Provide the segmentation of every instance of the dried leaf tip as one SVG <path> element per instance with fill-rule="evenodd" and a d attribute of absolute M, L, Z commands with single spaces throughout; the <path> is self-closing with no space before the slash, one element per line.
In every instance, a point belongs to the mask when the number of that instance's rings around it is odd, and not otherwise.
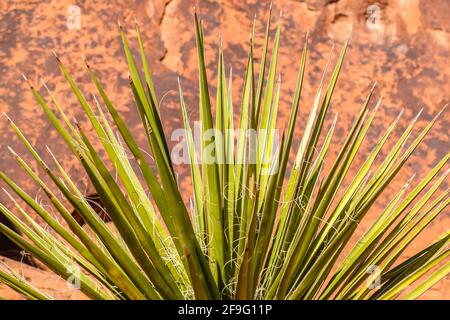
<path fill-rule="evenodd" d="M 18 204 L 14 197 L 4 188 L 2 188 L 3 192 L 9 197 L 11 201 L 13 201 L 16 206 L 18 206 Z"/>
<path fill-rule="evenodd" d="M 448 106 L 449 104 L 447 103 L 438 113 L 433 120 L 434 121 L 436 121 L 445 110 Z"/>
<path fill-rule="evenodd" d="M 8 115 L 7 116 L 6 112 L 2 111 L 3 114 L 9 123 L 12 123 L 12 121 Z"/>
<path fill-rule="evenodd" d="M 54 155 L 52 151 L 51 150 L 48 145 L 45 145 L 46 148 L 49 154 L 53 157 L 54 157 Z"/>
<path fill-rule="evenodd" d="M 332 43 L 332 45 L 330 51 L 330 58 L 331 60 L 331 55 L 335 49 L 336 48 L 336 44 L 334 40 Z"/>
<path fill-rule="evenodd" d="M 424 109 L 422 107 L 415 116 L 413 120 L 412 121 L 412 122 L 416 122 L 422 113 Z"/>
<path fill-rule="evenodd" d="M 381 105 L 382 101 L 382 97 L 380 97 L 377 102 L 375 106 L 372 111 L 375 115 L 377 113 Z"/>
<path fill-rule="evenodd" d="M 6 189 L 2 187 L 2 191 L 13 201 L 15 202 L 13 197 L 11 195 Z"/>
<path fill-rule="evenodd" d="M 403 114 L 404 110 L 404 108 L 402 108 L 397 117 L 396 120 L 397 121 L 400 119 Z"/>
<path fill-rule="evenodd" d="M 346 37 L 346 39 L 345 43 L 347 43 L 347 45 L 350 40 L 352 34 L 353 28 L 353 24 L 352 26 L 351 24 L 350 29 Z"/>
<path fill-rule="evenodd" d="M 337 112 L 334 117 L 333 121 L 332 126 L 335 126 L 337 122 L 339 114 L 338 112 Z"/>
<path fill-rule="evenodd" d="M 81 55 L 82 58 L 87 68 L 90 69 L 90 65 L 87 60 L 87 58 L 83 55 Z"/>
<path fill-rule="evenodd" d="M 286 123 L 283 123 L 282 132 L 282 134 L 283 140 L 286 134 Z"/>
<path fill-rule="evenodd" d="M 7 146 L 8 150 L 10 151 L 13 156 L 18 157 L 18 154 L 9 146 Z"/>
<path fill-rule="evenodd" d="M 57 60 L 59 62 L 61 62 L 59 57 L 55 51 L 56 50 L 52 50 L 52 52 L 54 56 Z"/>
<path fill-rule="evenodd" d="M 25 81 L 32 91 L 34 88 L 33 86 L 26 75 L 22 73 L 22 76 Z"/>
<path fill-rule="evenodd" d="M 448 168 L 443 174 L 443 176 L 445 176 L 449 175 L 450 171 L 450 168 Z"/>
<path fill-rule="evenodd" d="M 415 178 L 417 174 L 415 171 L 411 176 L 406 183 L 405 187 L 408 187 L 412 182 Z"/>

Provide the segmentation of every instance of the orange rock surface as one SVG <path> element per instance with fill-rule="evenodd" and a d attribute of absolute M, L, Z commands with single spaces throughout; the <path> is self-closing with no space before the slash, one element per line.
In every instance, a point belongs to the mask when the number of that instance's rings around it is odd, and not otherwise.
<path fill-rule="evenodd" d="M 205 1 L 171 0 L 85 1 L 80 7 L 80 28 L 73 28 L 73 10 L 68 8 L 74 1 L 67 0 L 29 1 L 8 0 L 0 2 L 0 111 L 6 112 L 21 128 L 45 159 L 50 159 L 46 151 L 47 144 L 80 185 L 86 185 L 86 192 L 92 191 L 86 183 L 86 177 L 34 100 L 22 78 L 22 72 L 39 88 L 43 89 L 41 79 L 45 80 L 70 115 L 85 123 L 82 110 L 58 69 L 52 50 L 56 51 L 90 100 L 95 90 L 85 71 L 82 55 L 86 57 L 99 76 L 112 100 L 126 119 L 136 137 L 142 141 L 144 137 L 128 86 L 127 68 L 120 42 L 116 21 L 121 21 L 133 41 L 137 39 L 132 31 L 135 16 L 139 21 L 152 71 L 167 134 L 182 126 L 176 89 L 177 75 L 181 78 L 192 119 L 197 119 L 197 62 L 192 14 L 194 5 L 204 21 L 206 54 L 211 83 L 214 87 L 218 35 L 222 34 L 227 68 L 233 67 L 235 108 L 239 105 L 252 21 L 256 16 L 256 50 L 260 52 L 269 2 L 256 0 L 246 1 L 235 0 Z M 448 63 L 450 56 L 450 2 L 434 0 L 379 0 L 374 8 L 374 1 L 321 0 L 287 1 L 274 1 L 274 20 L 282 12 L 283 31 L 281 41 L 279 72 L 283 78 L 280 111 L 280 128 L 288 117 L 300 52 L 304 42 L 305 32 L 309 32 L 309 57 L 294 148 L 297 144 L 331 47 L 335 44 L 334 61 L 343 42 L 351 30 L 351 43 L 331 107 L 330 114 L 339 113 L 339 124 L 331 158 L 336 155 L 339 145 L 373 82 L 377 82 L 376 97 L 385 97 L 373 129 L 363 145 L 354 167 L 361 163 L 383 129 L 404 109 L 402 127 L 423 107 L 420 128 L 449 102 L 450 70 Z M 450 110 L 446 110 L 428 137 L 376 205 L 374 214 L 387 203 L 392 190 L 397 190 L 415 172 L 417 181 L 449 151 Z M 14 177 L 24 189 L 41 201 L 46 201 L 45 197 L 18 167 L 7 150 L 8 145 L 30 161 L 30 157 L 9 128 L 5 120 L 0 119 L 0 169 Z M 448 210 L 421 235 L 405 257 L 412 255 L 450 228 L 450 214 Z M 25 275 L 44 288 L 58 287 L 58 279 L 46 271 L 29 268 L 7 260 L 15 270 L 27 269 Z M 432 299 L 450 299 L 450 277 L 446 278 L 422 297 Z M 187 167 L 179 166 L 180 182 L 187 200 L 190 193 Z M 20 298 L 0 285 L 0 297 Z M 371 222 L 372 214 L 360 227 L 359 234 Z M 0 192 L 0 201 L 8 204 L 7 196 Z M 80 297 L 55 293 L 56 298 Z"/>

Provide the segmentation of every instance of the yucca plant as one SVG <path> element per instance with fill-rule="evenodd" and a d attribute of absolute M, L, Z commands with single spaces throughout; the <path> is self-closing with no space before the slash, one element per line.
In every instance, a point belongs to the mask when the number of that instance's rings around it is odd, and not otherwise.
<path fill-rule="evenodd" d="M 231 73 L 227 79 L 222 47 L 219 42 L 216 99 L 214 109 L 206 73 L 202 24 L 195 14 L 195 27 L 198 55 L 199 79 L 199 110 L 201 126 L 201 146 L 198 150 L 180 85 L 179 94 L 193 190 L 180 190 L 168 142 L 164 132 L 156 96 L 138 25 L 136 29 L 143 72 L 139 70 L 122 27 L 120 32 L 129 69 L 131 91 L 144 128 L 151 160 L 139 146 L 88 63 L 87 71 L 98 90 L 99 101 L 86 99 L 59 58 L 55 55 L 61 70 L 88 118 L 102 148 L 96 148 L 82 126 L 69 120 L 61 105 L 47 88 L 53 109 L 37 89 L 30 84 L 32 94 L 85 170 L 101 201 L 104 212 L 113 222 L 104 222 L 55 156 L 52 165 L 45 162 L 13 121 L 7 117 L 12 128 L 55 186 L 47 185 L 32 166 L 12 150 L 14 157 L 47 196 L 59 216 L 39 203 L 3 172 L 0 176 L 9 187 L 12 201 L 20 218 L 1 203 L 0 210 L 21 231 L 20 235 L 0 223 L 0 231 L 56 274 L 79 284 L 79 290 L 92 299 L 415 299 L 450 272 L 449 251 L 450 232 L 441 235 L 429 246 L 407 260 L 402 259 L 402 254 L 416 238 L 449 204 L 449 190 L 439 191 L 449 171 L 444 169 L 449 158 L 449 153 L 419 182 L 413 186 L 412 179 L 392 195 L 388 203 L 361 237 L 354 238 L 357 227 L 387 188 L 436 121 L 437 116 L 413 139 L 411 134 L 419 115 L 413 119 L 399 138 L 393 136 L 401 115 L 390 124 L 371 151 L 356 171 L 350 169 L 381 104 L 381 98 L 370 111 L 373 88 L 369 93 L 335 159 L 328 156 L 338 116 L 327 129 L 325 122 L 349 41 L 344 44 L 327 85 L 325 71 L 301 136 L 293 165 L 289 164 L 299 109 L 307 56 L 307 38 L 299 60 L 299 69 L 288 122 L 277 140 L 277 116 L 280 98 L 280 82 L 276 78 L 281 22 L 277 26 L 272 52 L 269 58 L 271 19 L 269 14 L 258 73 L 254 61 L 254 31 L 251 37 L 238 120 L 234 113 Z M 48 293 L 42 292 L 6 266 L 0 268 L 0 280 L 30 299 L 53 299 Z M 384 158 L 380 153 L 387 141 L 395 140 Z M 82 227 L 71 213 L 74 209 L 86 224 Z M 192 191 L 190 204 L 183 201 L 182 193 Z M 37 215 L 45 222 L 45 226 L 33 219 Z M 330 161 L 330 170 L 323 170 L 326 161 Z M 343 187 L 344 178 L 349 180 L 348 186 Z"/>

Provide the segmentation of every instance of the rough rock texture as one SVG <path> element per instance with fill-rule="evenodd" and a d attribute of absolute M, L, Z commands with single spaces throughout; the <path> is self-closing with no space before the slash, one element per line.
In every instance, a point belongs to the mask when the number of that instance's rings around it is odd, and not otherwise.
<path fill-rule="evenodd" d="M 135 16 L 140 23 L 152 70 L 167 133 L 181 126 L 176 90 L 176 79 L 179 75 L 187 96 L 192 119 L 196 119 L 197 73 L 192 13 L 195 5 L 204 21 L 206 54 L 210 77 L 215 75 L 217 38 L 221 31 L 224 44 L 227 68 L 233 67 L 235 105 L 238 106 L 253 16 L 256 16 L 257 52 L 260 52 L 268 4 L 264 1 L 223 0 L 219 1 L 157 0 L 79 1 L 60 0 L 35 1 L 5 0 L 0 3 L 0 110 L 6 112 L 21 128 L 45 159 L 50 160 L 45 148 L 48 144 L 73 177 L 90 192 L 85 176 L 35 102 L 21 77 L 22 72 L 39 88 L 43 89 L 41 79 L 45 80 L 70 116 L 86 122 L 80 108 L 58 69 L 52 50 L 57 52 L 89 99 L 95 91 L 86 74 L 81 55 L 85 55 L 98 74 L 115 104 L 123 114 L 136 136 L 142 140 L 143 134 L 128 89 L 127 70 L 117 30 L 117 20 L 131 30 Z M 336 44 L 333 60 L 351 29 L 351 43 L 332 105 L 331 114 L 339 113 L 339 128 L 333 155 L 372 84 L 377 81 L 376 95 L 385 97 L 373 131 L 362 147 L 361 156 L 369 151 L 383 129 L 404 108 L 402 127 L 422 108 L 421 127 L 428 121 L 449 101 L 450 71 L 448 64 L 450 52 L 450 2 L 434 0 L 380 0 L 375 8 L 374 1 L 324 0 L 285 1 L 274 1 L 274 16 L 283 11 L 283 31 L 281 43 L 279 72 L 282 76 L 283 88 L 280 111 L 280 127 L 288 115 L 300 50 L 303 45 L 305 32 L 309 31 L 310 52 L 299 120 L 299 137 L 332 45 Z M 393 183 L 391 191 L 401 186 L 413 173 L 417 173 L 416 181 L 449 150 L 450 111 L 446 110 L 429 136 Z M 12 159 L 7 146 L 31 158 L 9 129 L 6 121 L 0 120 L 0 156 L 1 170 L 14 177 L 24 188 L 41 201 L 46 201 L 44 195 L 27 179 L 25 174 Z M 416 246 L 407 252 L 408 256 L 422 248 L 449 228 L 450 216 L 447 210 L 441 218 L 424 232 Z M 448 278 L 426 294 L 424 298 L 450 298 L 450 279 Z M 69 29 L 67 23 L 71 13 L 67 9 L 75 2 L 81 9 L 80 29 Z M 188 172 L 186 167 L 179 167 L 181 186 L 189 190 L 189 181 L 183 178 Z M 376 207 L 381 208 L 389 199 L 387 191 Z M 0 202 L 8 202 L 7 196 L 0 192 Z M 43 271 L 35 271 L 36 277 L 46 277 Z M 27 268 L 31 279 L 35 277 L 32 270 Z M 13 268 L 22 268 L 16 263 L 12 263 Z M 135 35 L 130 31 L 130 37 L 135 41 Z"/>

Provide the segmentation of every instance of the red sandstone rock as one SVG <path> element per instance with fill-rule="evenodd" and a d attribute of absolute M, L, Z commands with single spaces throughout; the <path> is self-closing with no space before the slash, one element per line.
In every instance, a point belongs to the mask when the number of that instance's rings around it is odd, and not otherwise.
<path fill-rule="evenodd" d="M 216 45 L 218 34 L 222 32 L 227 68 L 233 67 L 236 102 L 239 101 L 252 21 L 256 14 L 258 37 L 256 50 L 260 49 L 268 5 L 261 1 L 212 1 L 162 0 L 105 1 L 85 2 L 81 9 L 81 29 L 72 31 L 67 28 L 67 8 L 73 1 L 64 0 L 43 2 L 10 0 L 0 2 L 0 71 L 0 111 L 7 112 L 28 136 L 39 152 L 46 156 L 45 144 L 49 146 L 79 184 L 85 183 L 86 176 L 36 104 L 21 77 L 24 72 L 37 87 L 41 87 L 40 78 L 45 79 L 70 116 L 86 121 L 79 106 L 59 71 L 51 51 L 55 50 L 69 69 L 88 97 L 95 91 L 85 72 L 81 54 L 87 57 L 117 107 L 125 116 L 133 132 L 140 141 L 144 136 L 128 90 L 127 70 L 117 31 L 118 19 L 128 29 L 132 29 L 134 17 L 138 19 L 142 30 L 159 98 L 163 97 L 161 107 L 167 132 L 181 126 L 176 91 L 176 77 L 180 76 L 193 118 L 197 118 L 197 70 L 192 15 L 194 3 L 204 21 L 205 29 L 206 54 L 210 76 L 214 76 L 216 63 Z M 450 71 L 448 65 L 450 42 L 450 1 L 401 0 L 379 0 L 379 11 L 367 9 L 374 1 L 326 0 L 306 0 L 302 1 L 274 1 L 274 17 L 283 10 L 283 30 L 279 71 L 282 75 L 283 89 L 280 110 L 281 121 L 287 119 L 299 56 L 306 30 L 310 32 L 310 52 L 299 120 L 299 135 L 304 125 L 305 115 L 309 109 L 331 46 L 334 42 L 338 50 L 351 28 L 351 44 L 331 108 L 331 114 L 340 113 L 338 134 L 343 137 L 373 81 L 378 83 L 377 95 L 385 97 L 375 129 L 362 147 L 361 155 L 370 150 L 378 133 L 394 119 L 401 108 L 405 108 L 404 119 L 411 119 L 420 108 L 425 108 L 420 126 L 428 121 L 449 101 Z M 449 150 L 450 113 L 447 111 L 418 151 L 391 186 L 392 190 L 399 187 L 415 171 L 418 175 L 417 180 Z M 1 170 L 14 177 L 27 191 L 41 200 L 46 200 L 14 161 L 7 150 L 8 145 L 31 159 L 5 122 L 0 120 L 0 156 Z M 416 246 L 407 252 L 411 254 L 430 243 L 436 236 L 449 229 L 450 215 L 446 210 L 439 220 L 424 232 Z M 450 298 L 450 279 L 447 278 L 426 294 L 425 298 Z M 48 273 L 27 268 L 30 277 L 45 287 L 57 280 Z M 181 186 L 189 191 L 190 183 L 184 177 L 189 173 L 186 167 L 179 167 Z M 390 197 L 383 197 L 376 208 L 385 204 Z M 8 203 L 7 198 L 0 192 L 0 201 Z M 15 268 L 22 268 L 16 263 L 7 261 Z M 339 140 L 332 151 L 335 156 Z M 364 157 L 360 157 L 356 164 L 360 164 Z"/>

